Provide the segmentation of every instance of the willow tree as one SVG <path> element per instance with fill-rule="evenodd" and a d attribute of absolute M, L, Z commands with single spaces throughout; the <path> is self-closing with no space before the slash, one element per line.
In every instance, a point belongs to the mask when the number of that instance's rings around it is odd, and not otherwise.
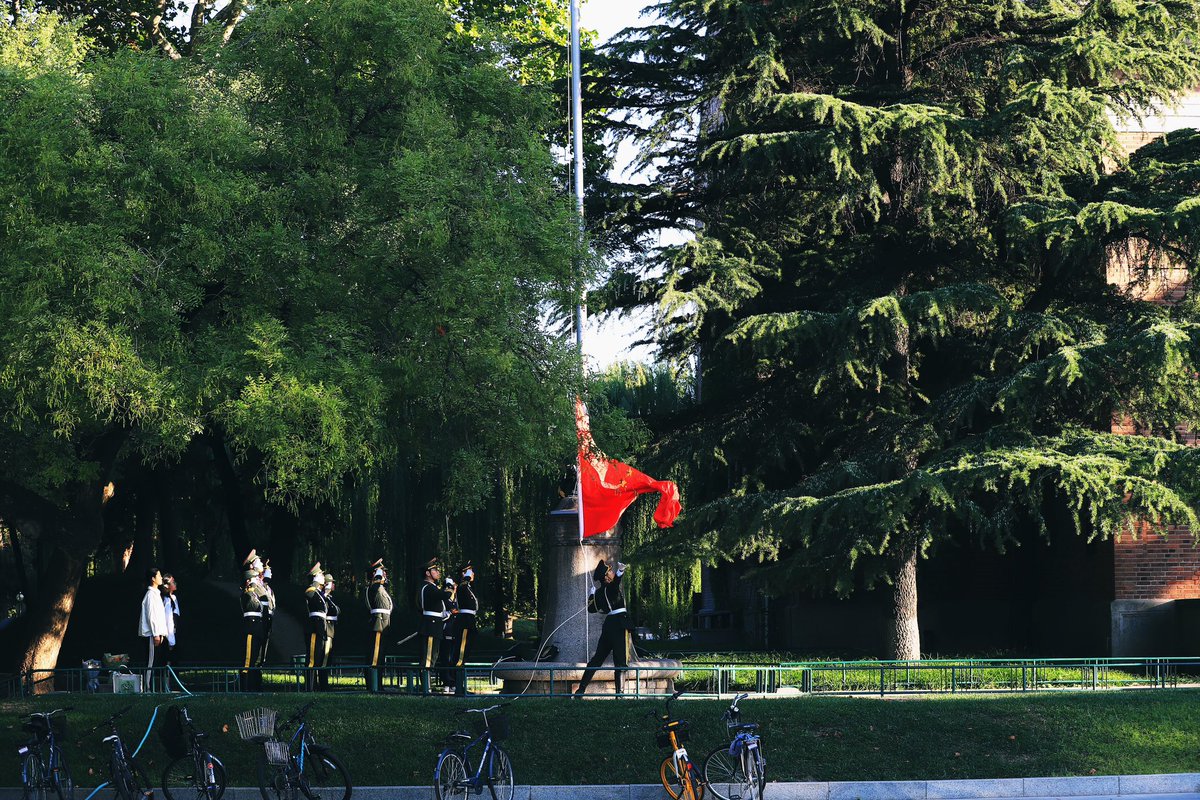
<path fill-rule="evenodd" d="M 0 405 L 0 515 L 22 526 L 36 524 L 47 544 L 24 667 L 53 667 L 85 561 L 99 546 L 108 482 L 123 492 L 125 475 L 142 463 L 174 459 L 199 438 L 219 433 L 255 470 L 256 489 L 279 508 L 337 499 L 347 481 L 400 454 L 422 469 L 446 474 L 446 494 L 462 503 L 478 502 L 498 467 L 554 469 L 574 440 L 568 425 L 548 430 L 546 419 L 567 419 L 577 361 L 568 347 L 541 330 L 541 310 L 571 278 L 574 220 L 556 185 L 542 133 L 551 118 L 546 97 L 515 82 L 498 55 L 457 35 L 451 16 L 421 0 L 399 0 L 383 8 L 353 0 L 319 2 L 255 7 L 229 42 L 186 60 L 129 50 L 85 60 L 75 30 L 46 13 L 0 29 L 0 194 L 6 201 L 0 236 Z"/>
<path fill-rule="evenodd" d="M 1192 0 L 966 0 L 952 4 L 919 0 L 668 0 L 656 7 L 663 24 L 631 31 L 612 51 L 610 103 L 642 120 L 643 162 L 657 166 L 657 180 L 609 219 L 614 226 L 691 228 L 695 240 L 651 255 L 662 276 L 616 275 L 607 301 L 619 306 L 649 295 L 659 303 L 663 349 L 674 357 L 699 354 L 704 393 L 696 417 L 658 442 L 663 457 L 690 463 L 689 514 L 663 548 L 706 557 L 762 559 L 761 576 L 778 587 L 821 586 L 843 592 L 883 582 L 893 586 L 894 626 L 886 651 L 897 658 L 918 658 L 917 568 L 941 543 L 957 538 L 1004 550 L 1028 527 L 1047 533 L 1052 510 L 1066 508 L 1080 535 L 1110 537 L 1137 518 L 1194 524 L 1199 500 L 1188 453 L 1169 432 L 1200 417 L 1200 329 L 1194 303 L 1156 306 L 1107 283 L 1105 269 L 1114 248 L 1129 253 L 1135 275 L 1146 276 L 1167 262 L 1195 267 L 1200 206 L 1195 140 L 1179 134 L 1128 160 L 1118 145 L 1113 122 L 1170 102 L 1200 82 L 1200 5 Z M 1110 432 L 1114 415 L 1127 415 L 1167 434 L 1163 438 L 1115 437 Z"/>

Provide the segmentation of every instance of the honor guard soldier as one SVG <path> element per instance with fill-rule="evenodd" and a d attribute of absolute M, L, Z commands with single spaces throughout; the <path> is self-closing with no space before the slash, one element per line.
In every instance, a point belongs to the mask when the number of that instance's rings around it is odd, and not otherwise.
<path fill-rule="evenodd" d="M 258 574 L 248 569 L 243 574 L 243 590 L 240 598 L 242 611 L 244 643 L 242 665 L 240 673 L 240 691 L 261 691 L 262 683 L 261 671 L 255 663 L 260 647 L 260 642 L 263 632 L 263 618 L 262 605 L 253 583 Z"/>
<path fill-rule="evenodd" d="M 367 691 L 379 692 L 379 666 L 383 658 L 383 634 L 390 625 L 390 619 L 393 608 L 393 601 L 386 588 L 387 574 L 381 557 L 371 564 L 368 571 L 368 584 L 365 594 L 365 599 L 370 615 L 370 622 L 365 675 Z"/>
<path fill-rule="evenodd" d="M 460 570 L 460 580 L 457 586 L 455 596 L 458 612 L 454 617 L 456 631 L 455 668 L 453 684 L 456 696 L 467 696 L 467 679 L 465 666 L 471 658 L 476 634 L 477 615 L 479 604 L 472 585 L 475 577 L 472 565 L 470 561 Z"/>
<path fill-rule="evenodd" d="M 269 558 L 261 563 L 263 564 L 258 579 L 258 585 L 260 593 L 260 597 L 264 597 L 264 629 L 263 640 L 258 661 L 260 665 L 265 664 L 269 656 L 269 646 L 273 624 L 273 619 L 276 609 L 276 601 L 275 594 L 270 584 L 272 573 Z"/>
<path fill-rule="evenodd" d="M 323 659 L 320 666 L 326 668 L 318 675 L 318 689 L 327 691 L 329 683 L 329 671 L 332 661 L 332 652 L 339 612 L 339 608 L 332 598 L 335 587 L 334 576 L 326 572 L 324 576 L 325 581 L 322 589 L 327 608 L 326 615 L 326 639 Z"/>
<path fill-rule="evenodd" d="M 267 591 L 262 582 L 262 576 L 264 569 L 263 561 L 253 548 L 243 562 L 243 570 L 254 574 L 251 584 L 251 588 L 259 598 L 262 616 L 262 623 L 261 630 L 255 641 L 256 649 L 252 657 L 253 666 L 259 668 L 259 676 L 265 661 L 266 652 L 271 624 L 271 614 L 272 608 Z"/>
<path fill-rule="evenodd" d="M 326 643 L 326 635 L 327 605 L 322 589 L 325 579 L 319 561 L 310 569 L 311 583 L 304 593 L 308 611 L 308 643 L 306 665 L 306 690 L 313 691 L 316 687 L 318 669 L 323 661 Z"/>
<path fill-rule="evenodd" d="M 455 658 L 457 651 L 457 633 L 456 620 L 458 609 L 456 597 L 457 593 L 457 586 L 455 580 L 447 574 L 444 579 L 444 587 L 449 590 L 450 598 L 446 605 L 446 611 L 443 616 L 442 631 L 442 636 L 438 652 L 436 673 L 442 685 L 441 691 L 446 694 L 454 693 L 455 671 Z"/>
<path fill-rule="evenodd" d="M 443 590 L 437 583 L 441 576 L 440 569 L 436 559 L 432 559 L 424 566 L 424 581 L 419 589 L 418 602 L 422 614 L 418 630 L 418 641 L 421 672 L 421 689 L 424 694 L 430 694 L 430 673 L 434 663 L 434 644 L 441 634 L 444 622 L 448 614 L 448 604 L 452 598 L 451 592 Z"/>
<path fill-rule="evenodd" d="M 613 656 L 615 693 L 621 695 L 623 674 L 628 662 L 628 648 L 626 604 L 621 587 L 621 580 L 626 567 L 618 561 L 615 570 L 601 559 L 593 574 L 595 585 L 592 589 L 588 605 L 589 613 L 604 613 L 603 625 L 595 654 L 589 662 L 574 696 L 583 696 L 596 671 L 610 654 Z"/>

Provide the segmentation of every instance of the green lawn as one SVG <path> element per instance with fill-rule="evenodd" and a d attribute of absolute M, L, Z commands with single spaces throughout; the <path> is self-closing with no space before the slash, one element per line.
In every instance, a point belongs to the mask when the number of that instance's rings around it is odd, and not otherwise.
<path fill-rule="evenodd" d="M 893 700 L 808 697 L 744 701 L 745 718 L 763 723 L 770 778 L 777 780 L 886 780 L 1189 772 L 1200 769 L 1200 690 L 1185 689 Z M 653 743 L 652 701 L 585 701 L 522 699 L 511 707 L 513 737 L 507 742 L 519 782 L 542 784 L 650 783 L 655 781 L 662 754 Z M 336 748 L 359 785 L 427 784 L 443 735 L 467 723 L 453 711 L 483 702 L 435 698 L 347 696 L 319 696 L 312 717 L 320 740 Z M 1 703 L 0 744 L 11 754 L 22 740 L 18 714 L 71 703 L 69 753 L 79 785 L 94 784 L 87 770 L 102 770 L 104 751 L 97 732 L 78 745 L 79 734 L 124 701 L 113 697 L 76 695 Z M 267 703 L 285 714 L 309 698 L 293 694 L 250 697 L 215 695 L 186 701 L 201 727 L 211 733 L 213 749 L 226 761 L 234 785 L 253 785 L 255 747 L 239 740 L 233 714 Z M 694 731 L 689 747 L 699 757 L 719 743 L 719 714 L 726 704 L 713 700 L 689 700 L 678 705 Z M 142 736 L 156 700 L 142 697 L 120 726 L 133 745 Z M 156 778 L 164 764 L 164 755 L 153 734 L 142 753 L 150 774 Z M 13 785 L 18 777 L 15 766 L 2 772 L 0 783 Z"/>

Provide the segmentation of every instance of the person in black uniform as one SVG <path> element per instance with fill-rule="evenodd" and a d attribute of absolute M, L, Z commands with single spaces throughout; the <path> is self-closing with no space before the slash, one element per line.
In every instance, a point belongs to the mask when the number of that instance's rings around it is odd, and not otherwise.
<path fill-rule="evenodd" d="M 332 598 L 335 587 L 334 576 L 330 573 L 325 573 L 322 591 L 327 606 L 326 617 L 326 637 L 323 655 L 320 666 L 326 668 L 318 676 L 318 690 L 328 690 L 329 682 L 329 671 L 332 665 L 332 652 L 339 612 L 339 608 Z"/>
<path fill-rule="evenodd" d="M 367 691 L 379 692 L 379 666 L 384 656 L 383 645 L 383 634 L 390 625 L 390 619 L 393 608 L 393 601 L 386 588 L 387 574 L 381 557 L 371 564 L 368 573 L 368 584 L 365 594 L 365 599 L 371 618 L 368 643 L 365 675 Z"/>
<path fill-rule="evenodd" d="M 575 694 L 576 697 L 583 696 L 596 671 L 610 654 L 613 656 L 615 692 L 622 695 L 623 672 L 628 662 L 628 646 L 626 605 L 621 586 L 621 580 L 626 566 L 618 561 L 615 570 L 601 559 L 593 574 L 595 585 L 592 589 L 588 605 L 589 612 L 605 614 L 603 624 L 595 654 L 589 662 Z"/>
<path fill-rule="evenodd" d="M 257 581 L 257 585 L 264 612 L 264 630 L 258 660 L 259 665 L 263 665 L 267 661 L 276 603 L 275 595 L 270 585 L 272 575 L 269 558 L 262 562 Z"/>
<path fill-rule="evenodd" d="M 472 656 L 476 633 L 477 615 L 479 604 L 473 589 L 474 571 L 469 560 L 460 571 L 460 580 L 457 586 L 455 596 L 459 612 L 454 616 L 455 626 L 455 667 L 453 684 L 456 696 L 466 696 L 468 692 L 465 666 Z"/>
<path fill-rule="evenodd" d="M 239 675 L 240 691 L 261 691 L 262 683 L 261 671 L 254 663 L 260 647 L 260 642 L 262 635 L 262 608 L 258 593 L 252 585 L 257 573 L 247 569 L 244 573 L 243 590 L 240 598 L 243 618 L 244 650 L 242 668 Z"/>
<path fill-rule="evenodd" d="M 452 597 L 452 593 L 439 587 L 437 583 L 441 575 L 436 559 L 431 559 L 424 567 L 424 581 L 419 589 L 418 602 L 422 615 L 418 630 L 418 639 L 422 693 L 428 695 L 430 691 L 430 672 L 435 662 L 434 653 L 435 642 L 440 636 Z"/>
<path fill-rule="evenodd" d="M 326 623 L 328 607 L 323 594 L 324 574 L 318 561 L 310 571 L 311 581 L 309 586 L 305 591 L 305 597 L 308 610 L 308 626 L 306 686 L 308 691 L 313 691 L 317 684 L 317 669 L 323 660 L 326 641 Z"/>
<path fill-rule="evenodd" d="M 457 589 L 454 579 L 450 576 L 446 576 L 444 582 L 445 587 L 449 589 L 451 597 L 447 604 L 447 609 L 443 616 L 441 643 L 438 650 L 437 667 L 436 674 L 442 685 L 441 691 L 446 694 L 454 694 L 455 662 L 457 636 L 456 619 L 458 612 L 458 608 L 456 599 Z"/>

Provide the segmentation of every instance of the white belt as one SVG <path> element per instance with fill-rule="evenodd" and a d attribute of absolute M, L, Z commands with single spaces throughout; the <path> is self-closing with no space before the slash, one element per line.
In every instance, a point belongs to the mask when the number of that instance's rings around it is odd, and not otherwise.
<path fill-rule="evenodd" d="M 618 609 L 612 610 L 606 612 L 606 615 L 615 615 L 625 613 L 627 609 L 625 608 Z"/>
<path fill-rule="evenodd" d="M 326 617 L 328 621 L 335 621 L 338 619 L 337 615 L 330 615 Z"/>
<path fill-rule="evenodd" d="M 262 612 L 244 612 L 243 615 L 245 617 L 262 617 Z"/>
<path fill-rule="evenodd" d="M 460 609 L 458 614 L 467 615 L 476 615 L 476 610 L 464 609 Z"/>
<path fill-rule="evenodd" d="M 440 619 L 443 618 L 443 612 L 439 612 L 423 611 L 423 615 L 428 617 L 432 617 Z"/>
<path fill-rule="evenodd" d="M 327 614 L 323 612 L 310 612 L 308 617 L 326 618 Z"/>
<path fill-rule="evenodd" d="M 386 614 L 390 615 L 392 609 L 375 608 L 370 609 L 370 613 L 375 614 Z"/>

